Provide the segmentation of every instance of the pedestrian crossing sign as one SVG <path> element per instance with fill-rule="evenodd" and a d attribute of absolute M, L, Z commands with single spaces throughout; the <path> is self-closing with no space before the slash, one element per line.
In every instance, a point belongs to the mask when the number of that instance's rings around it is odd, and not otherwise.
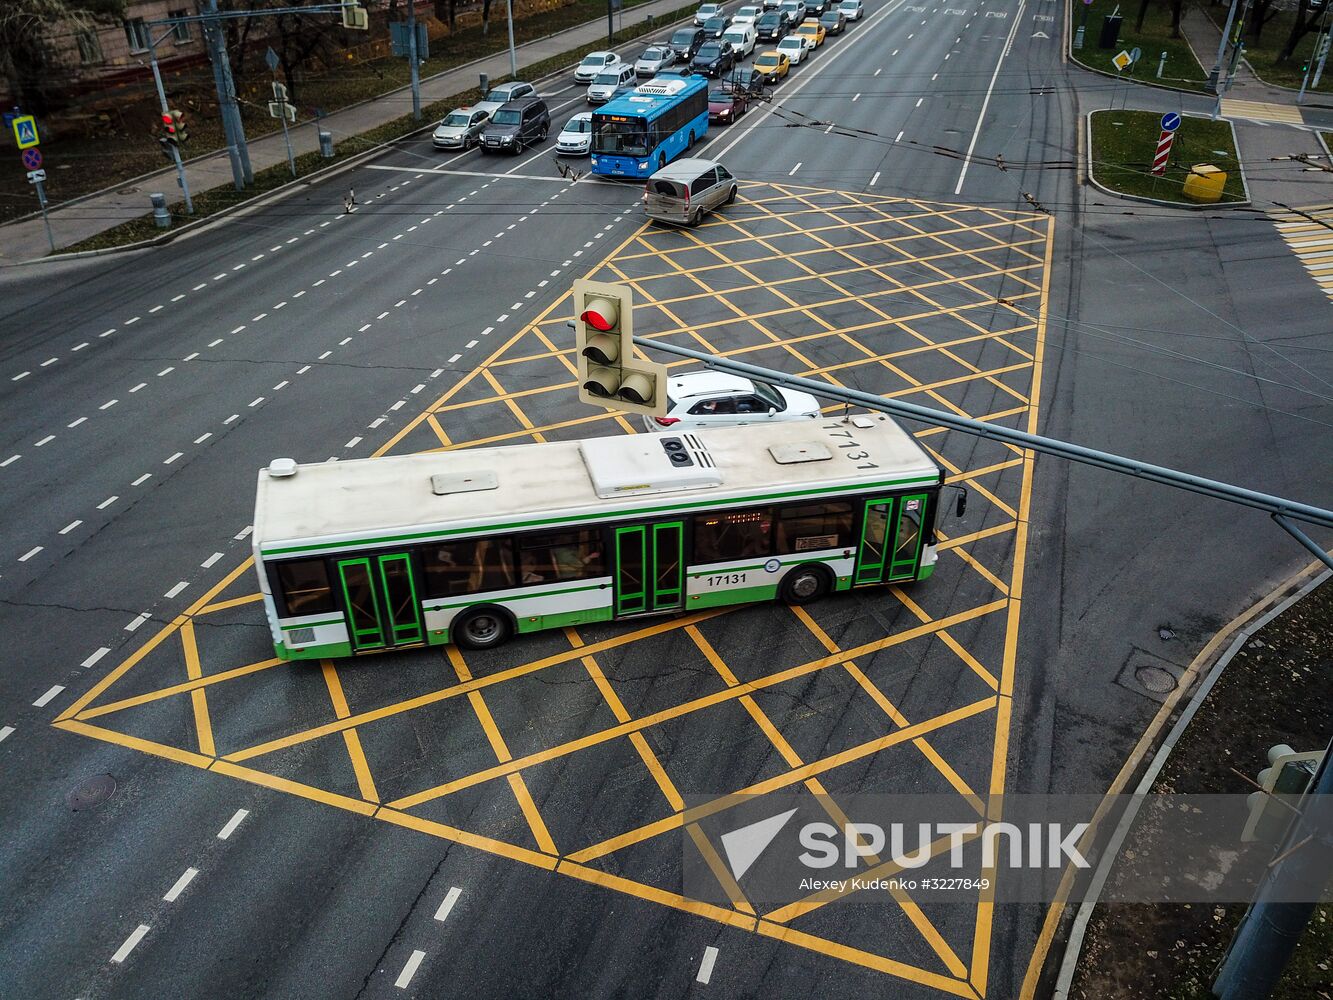
<path fill-rule="evenodd" d="M 35 119 L 31 116 L 21 116 L 13 119 L 12 126 L 18 148 L 21 150 L 36 146 L 40 143 Z"/>

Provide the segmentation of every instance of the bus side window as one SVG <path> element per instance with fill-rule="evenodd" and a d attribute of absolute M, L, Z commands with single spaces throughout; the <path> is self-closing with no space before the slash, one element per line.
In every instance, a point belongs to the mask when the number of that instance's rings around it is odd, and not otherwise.
<path fill-rule="evenodd" d="M 522 537 L 519 541 L 519 565 L 521 582 L 526 585 L 550 582 L 586 579 L 605 575 L 601 536 L 598 530 L 566 530 Z"/>
<path fill-rule="evenodd" d="M 504 589 L 515 586 L 508 539 L 470 539 L 424 547 L 422 553 L 426 594 L 435 598 Z"/>
<path fill-rule="evenodd" d="M 853 505 L 849 502 L 833 501 L 822 503 L 788 506 L 778 512 L 777 553 L 784 554 L 852 546 Z"/>
<path fill-rule="evenodd" d="M 694 519 L 694 563 L 722 562 L 750 557 L 769 555 L 771 551 L 772 515 L 770 509 L 756 509 L 745 511 L 696 515 Z"/>
<path fill-rule="evenodd" d="M 327 613 L 335 610 L 335 601 L 326 564 L 321 558 L 277 563 L 275 568 L 288 615 L 293 616 Z"/>

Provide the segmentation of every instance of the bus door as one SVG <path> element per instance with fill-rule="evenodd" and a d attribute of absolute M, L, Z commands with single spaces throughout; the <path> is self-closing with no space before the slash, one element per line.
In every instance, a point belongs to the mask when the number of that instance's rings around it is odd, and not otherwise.
<path fill-rule="evenodd" d="M 349 627 L 349 635 L 353 651 L 358 652 L 404 645 L 421 644 L 424 640 L 424 630 L 415 577 L 409 555 L 404 552 L 339 560 L 337 566 Z"/>
<path fill-rule="evenodd" d="M 866 501 L 854 580 L 856 586 L 917 578 L 923 544 L 927 497 L 926 493 L 903 496 L 879 498 Z"/>
<path fill-rule="evenodd" d="M 683 521 L 621 527 L 615 529 L 615 611 L 617 617 L 643 613 L 667 611 L 682 608 L 684 594 Z"/>

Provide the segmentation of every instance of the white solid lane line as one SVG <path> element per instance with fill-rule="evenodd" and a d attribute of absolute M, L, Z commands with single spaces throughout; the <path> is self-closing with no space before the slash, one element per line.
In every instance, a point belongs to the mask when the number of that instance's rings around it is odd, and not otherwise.
<path fill-rule="evenodd" d="M 997 78 L 1004 61 L 1010 51 L 1026 5 L 1026 0 L 1020 0 L 1006 43 L 997 62 L 985 94 L 977 122 L 963 160 L 959 178 L 954 190 L 955 195 L 960 194 L 967 174 L 970 159 L 975 148 L 982 127 Z"/>
<path fill-rule="evenodd" d="M 414 950 L 404 966 L 395 982 L 395 986 L 400 989 L 406 989 L 425 956 L 425 952 L 421 950 Z"/>
<path fill-rule="evenodd" d="M 163 900 L 169 902 L 174 902 L 198 873 L 197 869 L 189 866 L 167 893 L 164 895 Z"/>
<path fill-rule="evenodd" d="M 248 815 L 248 810 L 240 807 L 223 828 L 217 833 L 217 839 L 226 840 L 232 835 L 240 824 Z"/>
<path fill-rule="evenodd" d="M 718 954 L 718 949 L 713 946 L 708 946 L 705 950 L 700 967 L 696 976 L 696 981 L 702 984 L 707 985 L 710 981 L 711 977 Z"/>
<path fill-rule="evenodd" d="M 149 931 L 149 926 L 141 924 L 131 934 L 110 959 L 114 963 L 123 963 L 132 951 Z"/>
<path fill-rule="evenodd" d="M 461 894 L 461 889 L 457 887 L 451 887 L 434 915 L 434 920 L 443 922 L 448 916 Z"/>

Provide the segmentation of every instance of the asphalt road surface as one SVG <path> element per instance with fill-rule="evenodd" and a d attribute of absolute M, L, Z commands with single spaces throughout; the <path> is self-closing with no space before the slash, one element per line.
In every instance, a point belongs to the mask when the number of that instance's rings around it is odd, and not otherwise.
<path fill-rule="evenodd" d="M 484 657 L 413 651 L 340 664 L 257 667 L 271 651 L 246 560 L 256 471 L 280 455 L 307 461 L 617 430 L 576 402 L 560 363 L 570 281 L 589 272 L 638 282 L 647 332 L 686 328 L 762 363 L 829 377 L 1316 503 L 1329 496 L 1330 305 L 1268 220 L 1118 213 L 1085 198 L 1072 168 L 1079 124 L 1069 69 L 1059 61 L 1060 9 L 1044 0 L 958 0 L 956 7 L 874 2 L 734 126 L 713 131 L 698 155 L 719 156 L 744 183 L 738 204 L 692 235 L 643 226 L 636 186 L 561 176 L 549 142 L 516 158 L 441 153 L 414 141 L 339 177 L 165 248 L 3 273 L 0 589 L 10 656 L 0 678 L 1 972 L 5 994 L 26 997 L 276 997 L 1017 996 L 1045 910 L 1037 904 L 986 909 L 975 895 L 922 908 L 893 899 L 768 920 L 682 893 L 677 872 L 684 837 L 635 834 L 682 796 L 711 796 L 796 770 L 834 795 L 907 790 L 1100 792 L 1159 703 L 1133 679 L 1143 665 L 1179 671 L 1213 631 L 1308 558 L 1262 515 L 953 436 L 923 437 L 974 494 L 934 580 L 907 593 L 839 597 L 800 617 L 763 607 L 637 631 L 621 626 L 582 630 L 587 657 L 562 633 L 534 635 Z M 573 740 L 831 653 L 855 649 L 857 670 L 817 672 L 584 754 Z M 527 686 L 505 683 L 416 712 L 401 706 L 470 675 L 491 679 L 546 657 L 557 665 Z M 911 724 L 935 727 L 844 766 L 821 763 Z M 542 83 L 557 124 L 586 105 L 567 77 Z M 409 796 L 460 779 L 468 788 L 414 807 Z M 470 778 L 509 760 L 532 763 L 496 782 Z M 767 282 L 788 298 L 770 309 L 746 299 Z"/>

